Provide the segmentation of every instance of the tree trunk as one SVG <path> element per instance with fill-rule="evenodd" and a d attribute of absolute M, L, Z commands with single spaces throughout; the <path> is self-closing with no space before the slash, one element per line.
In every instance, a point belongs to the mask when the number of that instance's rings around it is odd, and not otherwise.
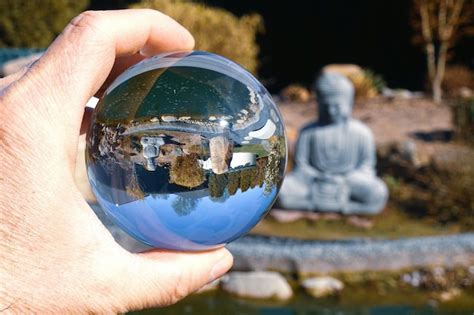
<path fill-rule="evenodd" d="M 428 0 L 419 0 L 416 1 L 421 19 L 421 28 L 422 34 L 425 44 L 425 48 L 427 59 L 427 68 L 432 92 L 433 100 L 439 103 L 442 99 L 442 84 L 444 76 L 448 50 L 456 28 L 459 24 L 459 20 L 463 6 L 465 0 L 438 0 L 433 2 Z M 436 38 L 439 43 L 439 47 L 435 46 Z"/>
<path fill-rule="evenodd" d="M 433 101 L 437 103 L 440 103 L 442 99 L 442 94 L 441 81 L 443 80 L 440 80 L 438 75 L 434 78 L 436 79 L 432 81 L 432 89 Z"/>
<path fill-rule="evenodd" d="M 438 56 L 436 68 L 436 72 L 434 80 L 432 81 L 433 99 L 437 103 L 441 102 L 442 98 L 442 88 L 441 86 L 443 81 L 447 56 L 448 46 L 448 42 L 443 41 L 440 46 Z"/>

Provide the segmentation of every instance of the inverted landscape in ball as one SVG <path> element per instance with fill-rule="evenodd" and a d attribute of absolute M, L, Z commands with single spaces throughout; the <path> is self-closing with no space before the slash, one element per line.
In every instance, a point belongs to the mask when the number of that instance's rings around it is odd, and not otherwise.
<path fill-rule="evenodd" d="M 87 139 L 86 159 L 89 179 L 98 201 L 110 218 L 123 229 L 138 240 L 155 247 L 180 250 L 203 250 L 224 245 L 240 236 L 256 225 L 275 201 L 282 180 L 286 162 L 286 142 L 283 123 L 279 112 L 266 89 L 248 72 L 228 59 L 206 52 L 195 51 L 166 53 L 143 61 L 127 70 L 112 83 L 95 109 Z"/>

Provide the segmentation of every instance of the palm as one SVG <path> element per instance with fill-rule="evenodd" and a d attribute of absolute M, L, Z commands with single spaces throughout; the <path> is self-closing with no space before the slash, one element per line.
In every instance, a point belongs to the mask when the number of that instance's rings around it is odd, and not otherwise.
<path fill-rule="evenodd" d="M 87 117 L 84 113 L 84 105 L 88 99 L 128 66 L 143 58 L 135 52 L 142 48 L 153 53 L 174 49 L 191 49 L 193 44 L 192 37 L 173 20 L 155 11 L 147 10 L 125 10 L 116 12 L 86 13 L 75 19 L 56 40 L 41 59 L 28 69 L 0 81 L 0 282 L 0 309 L 10 309 L 14 312 L 122 312 L 132 309 L 170 304 L 224 273 L 231 266 L 232 258 L 225 249 L 199 253 L 178 253 L 156 250 L 138 255 L 129 253 L 118 246 L 85 201 L 75 185 L 73 177 L 77 145 L 83 117 L 87 126 Z"/>

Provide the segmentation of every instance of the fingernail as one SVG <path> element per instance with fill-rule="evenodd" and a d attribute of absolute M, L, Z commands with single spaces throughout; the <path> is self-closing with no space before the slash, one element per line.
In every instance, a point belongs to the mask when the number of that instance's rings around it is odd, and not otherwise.
<path fill-rule="evenodd" d="M 210 282 L 214 281 L 222 276 L 231 268 L 232 264 L 232 256 L 229 254 L 225 254 L 213 267 L 210 272 L 209 281 Z"/>
<path fill-rule="evenodd" d="M 158 53 L 154 50 L 146 46 L 145 46 L 141 48 L 139 52 L 142 56 L 147 57 L 151 57 L 157 54 Z"/>

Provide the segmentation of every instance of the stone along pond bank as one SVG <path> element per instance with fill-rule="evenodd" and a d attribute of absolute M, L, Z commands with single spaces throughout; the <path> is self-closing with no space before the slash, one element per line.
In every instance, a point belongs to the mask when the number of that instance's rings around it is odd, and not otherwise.
<path fill-rule="evenodd" d="M 474 285 L 474 233 L 445 236 L 412 238 L 393 240 L 378 240 L 356 239 L 341 241 L 310 241 L 248 235 L 226 246 L 235 256 L 234 270 L 222 279 L 220 284 L 213 283 L 214 288 L 220 287 L 224 291 L 236 296 L 257 299 L 268 299 L 287 300 L 291 298 L 294 292 L 303 291 L 308 295 L 316 298 L 341 295 L 362 288 L 369 288 L 375 293 L 388 294 L 392 291 L 397 294 L 415 292 L 435 301 L 446 302 L 460 298 L 466 292 L 472 292 Z"/>
<path fill-rule="evenodd" d="M 319 299 L 332 296 L 341 297 L 347 296 L 366 299 L 369 291 L 377 302 L 381 295 L 390 295 L 393 299 L 397 297 L 402 301 L 408 296 L 415 297 L 420 301 L 428 299 L 441 302 L 462 300 L 467 301 L 469 307 L 474 309 L 474 300 L 471 296 L 474 292 L 474 233 L 428 237 L 403 238 L 394 240 L 380 239 L 355 239 L 331 241 L 301 240 L 277 237 L 250 235 L 241 238 L 227 246 L 234 256 L 234 269 L 220 280 L 211 283 L 198 292 L 202 294 L 217 291 L 233 296 L 260 300 L 287 301 L 292 300 L 302 292 L 307 296 Z M 115 238 L 118 243 L 131 252 L 139 252 L 149 248 L 133 239 L 107 219 L 98 205 L 92 205 L 96 213 Z"/>

